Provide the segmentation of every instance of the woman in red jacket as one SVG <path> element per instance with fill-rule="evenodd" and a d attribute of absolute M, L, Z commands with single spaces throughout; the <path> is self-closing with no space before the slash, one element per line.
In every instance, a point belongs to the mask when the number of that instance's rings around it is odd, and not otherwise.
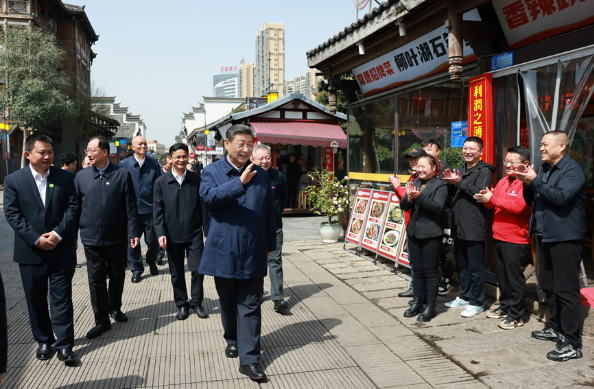
<path fill-rule="evenodd" d="M 511 329 L 524 325 L 522 318 L 525 307 L 525 293 L 526 281 L 523 273 L 527 264 L 531 262 L 531 252 L 528 237 L 528 229 L 530 210 L 523 197 L 523 183 L 515 177 L 515 168 L 522 164 L 529 166 L 530 153 L 527 148 L 520 146 L 508 148 L 504 163 L 507 176 L 500 180 L 493 191 L 486 189 L 473 197 L 478 201 L 484 203 L 485 207 L 495 209 L 493 223 L 494 251 L 493 255 L 495 271 L 501 294 L 500 299 L 500 306 L 485 315 L 490 318 L 502 319 L 498 325 L 501 329 Z"/>

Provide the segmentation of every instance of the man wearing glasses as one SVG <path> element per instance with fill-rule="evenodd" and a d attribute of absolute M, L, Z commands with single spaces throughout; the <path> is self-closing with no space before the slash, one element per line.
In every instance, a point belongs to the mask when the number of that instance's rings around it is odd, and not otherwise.
<path fill-rule="evenodd" d="M 532 204 L 530 223 L 530 232 L 536 232 L 538 249 L 538 281 L 546 296 L 547 305 L 550 311 L 550 318 L 544 330 L 531 332 L 532 338 L 557 342 L 557 347 L 547 354 L 547 358 L 554 361 L 565 361 L 582 357 L 580 327 L 580 289 L 579 280 L 581 257 L 586 232 L 585 209 L 586 190 L 585 175 L 582 166 L 568 155 L 570 144 L 568 136 L 563 131 L 551 131 L 544 135 L 539 146 L 543 164 L 538 174 L 534 171 L 534 167 L 519 165 L 516 170 L 516 175 L 524 184 L 524 196 L 528 204 Z"/>
<path fill-rule="evenodd" d="M 282 248 L 283 241 L 282 218 L 282 213 L 287 202 L 288 196 L 284 176 L 281 172 L 271 167 L 271 151 L 269 146 L 261 144 L 254 146 L 253 157 L 254 163 L 267 171 L 270 181 L 272 189 L 276 222 L 276 249 L 268 258 L 269 275 L 271 284 L 271 299 L 274 303 L 274 311 L 279 312 L 288 308 L 287 304 L 284 300 L 283 287 Z"/>
<path fill-rule="evenodd" d="M 139 237 L 137 221 L 137 206 L 132 179 L 129 172 L 111 163 L 108 158 L 109 143 L 106 138 L 98 136 L 91 139 L 87 147 L 87 153 L 91 167 L 82 170 L 76 175 L 75 182 L 80 210 L 77 225 L 84 248 L 87 263 L 91 302 L 95 317 L 95 326 L 87 334 L 87 338 L 92 339 L 111 329 L 110 315 L 116 322 L 127 322 L 129 318 L 121 311 L 128 247 L 134 248 L 138 246 Z M 109 276 L 109 287 L 107 283 L 107 276 Z"/>
<path fill-rule="evenodd" d="M 141 136 L 137 136 L 132 141 L 132 148 L 134 155 L 121 161 L 118 165 L 129 171 L 133 181 L 137 201 L 138 215 L 138 223 L 144 234 L 145 243 L 147 244 L 146 261 L 150 268 L 151 275 L 157 275 L 159 271 L 156 264 L 158 249 L 159 247 L 153 224 L 153 201 L 154 185 L 157 178 L 161 176 L 161 169 L 157 161 L 150 157 L 146 157 L 147 147 L 147 141 Z M 132 275 L 132 282 L 137 283 L 141 281 L 141 276 L 144 271 L 140 244 L 137 246 L 128 248 L 128 259 Z"/>

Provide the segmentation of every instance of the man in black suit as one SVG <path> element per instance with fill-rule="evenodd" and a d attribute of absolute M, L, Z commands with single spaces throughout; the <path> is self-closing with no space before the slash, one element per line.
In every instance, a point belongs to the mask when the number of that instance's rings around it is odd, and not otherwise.
<path fill-rule="evenodd" d="M 53 344 L 58 352 L 58 358 L 68 364 L 75 363 L 72 293 L 72 279 L 75 269 L 76 259 L 75 234 L 75 220 L 78 210 L 78 205 L 73 174 L 51 166 L 54 158 L 52 138 L 39 134 L 34 134 L 25 141 L 25 157 L 31 162 L 28 166 L 6 177 L 4 195 L 4 210 L 6 219 L 15 232 L 14 253 L 14 261 L 18 263 L 25 293 L 33 336 L 38 345 L 36 356 L 40 360 L 46 360 L 52 357 L 54 351 Z M 48 291 L 48 280 L 51 297 L 50 302 L 51 318 L 48 310 L 47 295 Z"/>
<path fill-rule="evenodd" d="M 132 179 L 128 171 L 108 161 L 109 143 L 105 137 L 94 137 L 89 142 L 86 150 L 91 167 L 78 172 L 75 182 L 80 208 L 78 224 L 87 262 L 88 275 L 92 307 L 94 312 L 96 325 L 87 334 L 88 339 L 96 338 L 111 328 L 110 316 L 117 322 L 125 322 L 129 319 L 121 310 L 128 245 L 133 248 L 138 245 L 139 235 L 136 199 Z M 109 276 L 109 288 L 105 276 Z"/>
<path fill-rule="evenodd" d="M 182 143 L 177 143 L 170 147 L 170 159 L 173 163 L 173 168 L 156 180 L 153 205 L 154 214 L 153 219 L 160 246 L 167 250 L 175 303 L 178 309 L 177 320 L 184 320 L 188 317 L 191 309 L 201 318 L 209 317 L 202 304 L 204 296 L 203 287 L 204 275 L 197 273 L 204 246 L 203 241 L 203 212 L 199 195 L 200 185 L 200 175 L 196 173 L 186 170 L 188 163 L 188 147 Z M 184 271 L 184 258 L 187 254 L 188 269 L 191 273 L 191 299 L 189 304 Z"/>
<path fill-rule="evenodd" d="M 2 278 L 0 273 L 0 385 L 2 384 L 3 377 L 6 372 L 7 366 L 7 351 L 8 347 L 7 322 L 6 305 L 6 301 L 3 283 Z"/>

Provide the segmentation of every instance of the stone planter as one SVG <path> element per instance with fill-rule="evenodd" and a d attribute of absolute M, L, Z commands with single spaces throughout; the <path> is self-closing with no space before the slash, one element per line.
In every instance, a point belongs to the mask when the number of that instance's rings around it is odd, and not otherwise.
<path fill-rule="evenodd" d="M 329 223 L 325 222 L 320 224 L 320 231 L 324 243 L 337 243 L 342 229 L 339 223 Z"/>

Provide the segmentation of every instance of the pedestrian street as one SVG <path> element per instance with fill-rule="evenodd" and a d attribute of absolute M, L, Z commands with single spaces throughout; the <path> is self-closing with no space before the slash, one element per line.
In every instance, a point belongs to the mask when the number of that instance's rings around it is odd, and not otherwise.
<path fill-rule="evenodd" d="M 283 266 L 285 270 L 285 296 L 290 309 L 284 315 L 274 312 L 268 293 L 270 285 L 267 277 L 262 308 L 262 364 L 269 381 L 259 384 L 238 373 L 237 360 L 226 358 L 216 291 L 212 277 L 205 278 L 205 307 L 211 318 L 200 320 L 195 314 L 183 321 L 177 321 L 166 259 L 157 276 L 145 276 L 140 284 L 132 284 L 127 272 L 123 308 L 130 320 L 126 323 L 112 323 L 112 329 L 96 339 L 88 340 L 85 335 L 94 322 L 89 296 L 84 254 L 79 249 L 79 261 L 83 266 L 75 272 L 73 287 L 76 340 L 74 350 L 80 362 L 74 367 L 67 367 L 56 358 L 42 363 L 35 358 L 36 343 L 32 339 L 17 265 L 12 262 L 12 231 L 1 216 L 0 225 L 0 258 L 7 296 L 9 343 L 8 368 L 2 388 L 184 388 L 409 388 L 437 388 L 582 387 L 594 381 L 594 370 L 589 366 L 593 358 L 594 340 L 584 336 L 584 358 L 561 364 L 546 360 L 543 353 L 550 345 L 530 339 L 530 331 L 543 326 L 532 317 L 525 326 L 513 331 L 501 331 L 492 320 L 480 315 L 470 319 L 461 318 L 458 311 L 447 311 L 443 305 L 448 296 L 438 298 L 438 316 L 428 324 L 402 317 L 408 301 L 395 296 L 408 287 L 408 282 L 362 258 L 343 250 L 343 243 L 322 244 L 316 227 L 324 218 L 285 218 L 285 244 L 283 248 Z"/>

